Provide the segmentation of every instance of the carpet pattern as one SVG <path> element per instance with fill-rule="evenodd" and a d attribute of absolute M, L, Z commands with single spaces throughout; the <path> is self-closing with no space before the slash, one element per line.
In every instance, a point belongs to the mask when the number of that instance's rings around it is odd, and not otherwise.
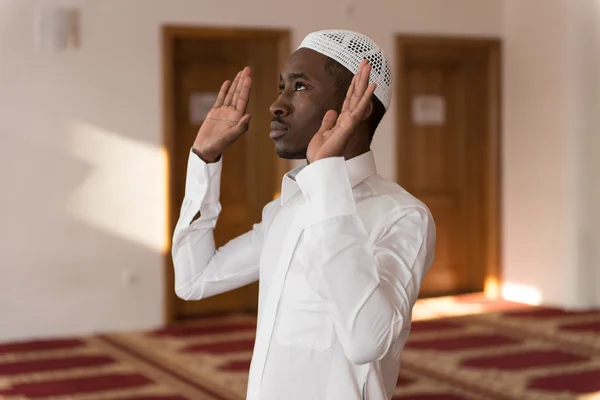
<path fill-rule="evenodd" d="M 255 330 L 254 318 L 246 316 L 230 316 L 189 322 L 176 326 L 154 331 L 0 345 L 0 398 L 8 400 L 38 399 L 53 400 L 239 400 L 244 398 Z M 590 400 L 600 398 L 600 311 L 571 313 L 549 308 L 526 308 L 515 310 L 415 322 L 406 348 L 394 400 Z"/>

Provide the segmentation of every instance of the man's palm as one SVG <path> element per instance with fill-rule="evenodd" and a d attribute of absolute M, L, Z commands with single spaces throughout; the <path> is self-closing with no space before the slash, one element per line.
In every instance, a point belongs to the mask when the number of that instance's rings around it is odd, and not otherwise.
<path fill-rule="evenodd" d="M 249 98 L 251 87 L 250 68 L 246 68 L 238 74 L 232 84 L 228 81 L 223 83 L 214 106 L 209 112 L 199 131 L 193 146 L 194 151 L 207 162 L 213 162 L 218 159 L 225 149 L 247 131 L 251 115 L 245 113 Z"/>
<path fill-rule="evenodd" d="M 357 126 L 366 115 L 376 86 L 375 84 L 368 85 L 371 67 L 365 59 L 360 65 L 357 74 L 355 75 L 349 88 L 339 117 L 336 111 L 330 109 L 324 117 L 321 127 L 309 144 L 307 151 L 307 157 L 310 163 L 324 158 L 343 156 L 346 147 L 355 132 Z"/>

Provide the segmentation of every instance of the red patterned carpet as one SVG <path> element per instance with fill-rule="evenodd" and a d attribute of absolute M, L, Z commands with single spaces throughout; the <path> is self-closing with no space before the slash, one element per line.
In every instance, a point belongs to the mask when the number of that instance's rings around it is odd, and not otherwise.
<path fill-rule="evenodd" d="M 38 399 L 55 400 L 240 400 L 244 398 L 247 372 L 251 355 L 255 325 L 251 316 L 233 316 L 192 322 L 158 331 L 9 344 L 0 345 L 0 398 L 8 400 Z M 571 313 L 549 308 L 525 308 L 516 310 L 415 322 L 404 356 L 403 366 L 398 382 L 395 400 L 584 400 L 600 399 L 600 312 Z"/>

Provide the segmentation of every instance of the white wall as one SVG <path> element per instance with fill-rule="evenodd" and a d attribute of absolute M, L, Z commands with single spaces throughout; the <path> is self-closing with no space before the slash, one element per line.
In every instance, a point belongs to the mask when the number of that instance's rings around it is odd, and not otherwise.
<path fill-rule="evenodd" d="M 600 241 L 598 180 L 600 149 L 598 115 L 598 59 L 600 52 L 598 45 L 598 32 L 600 1 L 596 0 L 506 0 L 504 14 L 505 55 L 504 60 L 503 215 L 503 256 L 504 294 L 507 298 L 567 307 L 581 308 L 600 305 L 598 297 L 600 259 L 598 252 Z"/>
<path fill-rule="evenodd" d="M 164 154 L 162 150 L 160 26 L 164 23 L 291 28 L 296 46 L 305 34 L 316 29 L 339 27 L 361 30 L 375 38 L 393 57 L 394 32 L 500 36 L 502 28 L 502 0 L 419 0 L 354 2 L 341 0 L 280 3 L 274 0 L 249 1 L 147 0 L 98 1 L 94 0 L 0 0 L 0 223 L 0 340 L 126 329 L 143 329 L 161 324 L 163 312 L 162 265 L 161 252 L 165 245 L 165 219 Z M 70 4 L 78 6 L 82 14 L 82 46 L 80 51 L 54 54 L 36 51 L 32 43 L 33 12 L 39 4 Z M 394 117 L 387 117 L 374 145 L 382 175 L 394 177 Z M 134 285 L 122 285 L 123 273 L 129 271 L 139 278 Z"/>
<path fill-rule="evenodd" d="M 577 129 L 580 140 L 578 153 L 579 181 L 580 196 L 578 206 L 580 227 L 578 231 L 578 280 L 581 284 L 581 299 L 584 304 L 600 306 L 600 0 L 582 0 L 573 4 L 573 28 L 575 56 L 576 96 L 577 102 L 575 106 Z"/>

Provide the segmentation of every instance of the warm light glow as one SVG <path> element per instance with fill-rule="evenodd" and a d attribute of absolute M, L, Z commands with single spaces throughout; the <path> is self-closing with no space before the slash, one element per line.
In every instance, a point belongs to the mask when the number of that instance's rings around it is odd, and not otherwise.
<path fill-rule="evenodd" d="M 490 299 L 483 293 L 472 293 L 472 294 L 432 298 L 418 299 L 413 308 L 412 320 L 416 321 L 458 316 L 462 316 L 507 310 L 511 310 L 530 307 L 528 305 L 511 302 L 500 299 Z"/>
<path fill-rule="evenodd" d="M 592 393 L 581 395 L 576 399 L 580 400 L 600 400 L 600 392 L 595 392 L 593 393 Z"/>
<path fill-rule="evenodd" d="M 456 297 L 449 296 L 447 297 L 442 297 L 426 299 L 421 299 L 417 301 L 413 308 L 412 320 L 415 321 L 432 319 L 453 316 L 477 314 L 484 312 L 485 310 L 483 305 L 475 303 L 471 304 L 467 304 L 458 302 Z"/>
<path fill-rule="evenodd" d="M 74 192 L 67 202 L 67 212 L 80 220 L 109 233 L 164 253 L 168 248 L 168 242 L 165 236 L 167 217 L 166 205 L 167 165 L 166 149 L 139 141 L 80 122 L 75 122 L 72 126 L 71 136 L 68 145 L 70 153 L 91 167 L 88 176 Z"/>
<path fill-rule="evenodd" d="M 506 283 L 502 285 L 502 297 L 506 300 L 521 303 L 532 305 L 541 305 L 542 301 L 542 296 L 540 291 L 537 288 L 530 286 L 510 283 Z"/>
<path fill-rule="evenodd" d="M 488 277 L 485 282 L 484 289 L 485 297 L 489 299 L 499 299 L 500 297 L 500 287 L 499 283 L 497 279 L 493 277 Z"/>

